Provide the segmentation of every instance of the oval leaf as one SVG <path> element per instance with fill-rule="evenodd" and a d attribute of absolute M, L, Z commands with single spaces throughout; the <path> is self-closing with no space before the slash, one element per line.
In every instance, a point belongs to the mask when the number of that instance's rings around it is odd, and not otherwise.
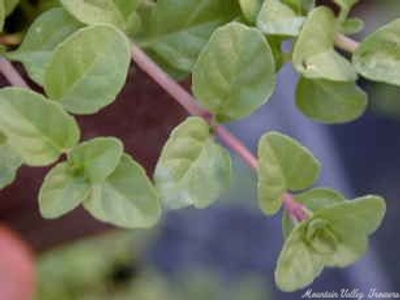
<path fill-rule="evenodd" d="M 258 197 L 261 209 L 268 215 L 275 214 L 280 208 L 282 204 L 281 196 L 289 190 L 295 191 L 304 189 L 309 187 L 315 182 L 319 175 L 320 169 L 320 164 L 310 151 L 301 145 L 300 143 L 293 139 L 277 132 L 271 132 L 264 135 L 260 140 L 258 148 L 259 165 L 258 172 Z"/>
<path fill-rule="evenodd" d="M 376 81 L 390 83 L 388 84 L 400 85 L 400 18 L 379 29 L 364 40 L 353 55 L 353 63 L 358 73 L 367 78 Z"/>
<path fill-rule="evenodd" d="M 41 85 L 43 84 L 45 70 L 50 60 L 57 45 L 63 41 L 74 32 L 79 29 L 83 25 L 77 21 L 62 8 L 54 8 L 45 12 L 36 19 L 30 27 L 20 47 L 15 52 L 7 53 L 7 57 L 13 60 L 17 60 L 23 63 L 30 77 L 36 82 Z"/>
<path fill-rule="evenodd" d="M 161 213 L 161 209 L 157 193 L 151 182 L 146 175 L 144 169 L 131 158 L 128 155 L 124 154 L 118 166 L 115 170 L 106 180 L 103 184 L 99 184 L 94 186 L 89 197 L 83 204 L 86 210 L 99 220 L 119 226 L 130 228 L 148 227 L 152 226 L 159 220 Z"/>
<path fill-rule="evenodd" d="M 336 81 L 356 81 L 357 75 L 349 61 L 343 57 L 334 50 L 334 37 L 336 33 L 337 26 L 335 17 L 332 11 L 328 8 L 321 6 L 312 11 L 309 15 L 302 29 L 298 39 L 294 46 L 293 59 L 293 64 L 297 71 L 301 73 L 304 77 L 311 78 L 321 78 Z"/>
<path fill-rule="evenodd" d="M 41 95 L 26 89 L 18 88 L 6 88 L 0 90 L 0 130 L 7 136 L 9 144 L 21 157 L 26 164 L 34 166 L 41 166 L 50 164 L 57 160 L 60 154 L 75 146 L 79 139 L 80 135 L 79 128 L 74 118 L 69 115 L 56 103 L 47 100 Z"/>
<path fill-rule="evenodd" d="M 197 208 L 205 208 L 215 201 L 225 189 L 229 186 L 231 177 L 231 162 L 229 153 L 223 148 L 215 143 L 211 134 L 209 125 L 203 120 L 197 117 L 191 117 L 178 126 L 172 133 L 163 150 L 160 158 L 157 164 L 154 177 L 156 185 L 161 195 L 161 199 L 167 207 L 175 209 L 193 205 Z"/>
<path fill-rule="evenodd" d="M 296 103 L 299 109 L 308 117 L 319 122 L 332 124 L 350 122 L 360 117 L 365 111 L 367 107 L 367 96 L 365 92 L 358 87 L 356 83 L 352 82 L 337 82 L 325 80 L 310 80 L 305 78 L 301 78 L 298 84 L 296 94 Z"/>
<path fill-rule="evenodd" d="M 310 246 L 304 241 L 305 231 L 307 223 L 303 223 L 295 228 L 289 235 L 279 256 L 275 273 L 275 280 L 277 285 L 282 291 L 289 292 L 293 292 L 310 284 L 322 271 L 324 266 L 323 261 L 323 256 L 319 255 L 316 255 Z"/>
<path fill-rule="evenodd" d="M 90 185 L 86 179 L 82 176 L 77 175 L 68 163 L 61 163 L 56 166 L 49 172 L 45 178 L 39 193 L 39 206 L 41 215 L 45 218 L 52 219 L 57 218 L 71 211 L 81 204 L 90 194 Z"/>
<path fill-rule="evenodd" d="M 202 52 L 194 68 L 193 75 L 193 92 L 200 102 L 215 115 L 219 121 L 223 122 L 236 120 L 250 115 L 268 100 L 274 91 L 276 78 L 275 73 L 275 65 L 272 51 L 263 35 L 259 30 L 250 28 L 244 25 L 234 22 L 216 30 Z"/>
<path fill-rule="evenodd" d="M 122 32 L 112 27 L 107 25 L 88 26 L 76 32 L 61 44 L 57 48 L 45 74 L 44 88 L 50 98 L 59 102 L 70 112 L 78 114 L 87 114 L 94 113 L 114 101 L 117 95 L 121 90 L 125 82 L 130 61 L 130 49 L 129 42 Z"/>
<path fill-rule="evenodd" d="M 71 166 L 79 172 L 92 183 L 97 183 L 102 182 L 115 170 L 119 163 L 123 152 L 123 145 L 117 138 L 96 138 L 95 139 L 85 142 L 72 149 L 68 157 L 68 161 Z"/>

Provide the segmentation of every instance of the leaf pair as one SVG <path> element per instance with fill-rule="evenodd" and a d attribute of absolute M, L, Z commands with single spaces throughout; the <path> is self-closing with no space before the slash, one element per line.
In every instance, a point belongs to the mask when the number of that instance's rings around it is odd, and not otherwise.
<path fill-rule="evenodd" d="M 368 250 L 368 236 L 378 228 L 385 214 L 385 203 L 382 198 L 375 196 L 367 196 L 350 201 L 345 201 L 332 191 L 326 190 L 315 190 L 301 197 L 308 208 L 315 209 L 312 217 L 296 226 L 288 236 L 279 257 L 275 274 L 275 280 L 280 289 L 288 292 L 297 290 L 310 284 L 322 271 L 324 267 L 345 267 L 355 262 Z"/>
<path fill-rule="evenodd" d="M 82 29 L 84 25 L 73 18 L 64 10 L 60 8 L 54 8 L 41 15 L 31 26 L 20 48 L 15 52 L 7 54 L 9 58 L 23 62 L 30 76 L 38 83 L 44 86 L 45 91 L 51 99 L 61 103 L 67 111 L 77 114 L 89 114 L 94 113 L 113 102 L 125 83 L 130 60 L 130 44 L 125 35 L 116 28 L 109 25 L 93 25 Z"/>
<path fill-rule="evenodd" d="M 141 166 L 126 154 L 123 154 L 123 147 L 120 141 L 114 138 L 97 138 L 76 146 L 68 155 L 68 160 L 55 166 L 46 177 L 40 191 L 39 200 L 41 214 L 46 218 L 57 218 L 83 204 L 85 209 L 98 219 L 118 226 L 131 228 L 152 226 L 159 218 L 161 213 L 157 194 Z"/>
<path fill-rule="evenodd" d="M 175 128 L 163 149 L 155 170 L 154 179 L 157 187 L 161 196 L 162 201 L 167 207 L 175 209 L 193 205 L 197 208 L 204 208 L 212 204 L 229 185 L 231 177 L 231 161 L 229 153 L 215 142 L 209 126 L 204 120 L 198 117 L 191 117 Z"/>
<path fill-rule="evenodd" d="M 320 174 L 320 162 L 313 156 L 311 152 L 294 139 L 277 132 L 270 132 L 261 137 L 258 148 L 258 156 L 259 160 L 258 173 L 258 198 L 261 209 L 268 215 L 272 215 L 278 212 L 282 205 L 282 198 L 284 194 L 290 190 L 295 191 L 303 190 L 312 186 Z"/>
<path fill-rule="evenodd" d="M 302 112 L 307 116 L 315 120 L 325 123 L 338 123 L 347 122 L 356 119 L 365 111 L 367 102 L 365 93 L 356 85 L 357 74 L 350 62 L 334 50 L 334 38 L 338 28 L 338 24 L 332 11 L 325 7 L 319 7 L 311 11 L 302 29 L 298 39 L 295 44 L 293 55 L 293 63 L 296 69 L 302 76 L 298 85 L 296 94 L 297 98 L 297 105 Z"/>

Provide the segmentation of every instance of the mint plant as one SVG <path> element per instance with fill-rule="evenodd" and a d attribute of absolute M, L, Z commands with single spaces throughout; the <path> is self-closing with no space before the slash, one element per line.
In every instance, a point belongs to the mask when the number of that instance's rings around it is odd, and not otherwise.
<path fill-rule="evenodd" d="M 352 200 L 331 189 L 314 187 L 322 165 L 300 142 L 279 132 L 268 132 L 260 138 L 257 158 L 221 124 L 245 118 L 267 103 L 275 89 L 276 76 L 283 64 L 292 63 L 300 78 L 296 90 L 296 104 L 306 117 L 322 123 L 335 124 L 353 121 L 363 114 L 367 105 L 367 95 L 356 83 L 360 75 L 370 80 L 399 85 L 400 63 L 400 21 L 396 20 L 379 29 L 360 43 L 345 36 L 362 30 L 363 20 L 348 17 L 357 0 L 333 0 L 340 10 L 337 16 L 329 7 L 316 5 L 313 0 L 89 0 L 61 0 L 57 1 L 38 1 L 38 11 L 31 9 L 37 17 L 31 24 L 26 24 L 26 32 L 17 49 L 5 45 L 0 62 L 0 70 L 13 87 L 0 89 L 0 187 L 4 188 L 14 180 L 21 165 L 46 167 L 54 164 L 44 180 L 39 195 L 39 209 L 44 218 L 58 218 L 81 205 L 94 217 L 102 221 L 126 228 L 151 227 L 159 221 L 163 209 L 175 209 L 191 206 L 205 208 L 214 203 L 229 186 L 232 170 L 230 154 L 216 139 L 236 153 L 258 174 L 258 198 L 260 209 L 267 215 L 275 215 L 283 206 L 282 223 L 285 241 L 277 263 L 275 277 L 278 287 L 285 291 L 294 291 L 308 285 L 327 267 L 345 267 L 357 261 L 367 250 L 368 238 L 379 226 L 385 214 L 385 202 L 380 196 L 368 195 Z M 79 127 L 73 115 L 94 114 L 114 101 L 124 85 L 131 60 L 144 71 L 192 115 L 173 130 L 159 158 L 152 181 L 131 154 L 125 153 L 122 141 L 112 137 L 100 137 L 81 142 Z M 0 5 L 0 25 L 5 28 L 4 36 L 8 37 L 5 21 L 19 4 L 17 0 L 1 0 Z M 9 61 L 21 61 L 31 80 L 43 87 L 43 93 L 33 92 Z M 193 82 L 193 97 L 174 80 L 190 76 Z M 285 53 L 281 43 L 291 41 L 292 49 Z M 351 59 L 342 55 L 347 51 Z"/>

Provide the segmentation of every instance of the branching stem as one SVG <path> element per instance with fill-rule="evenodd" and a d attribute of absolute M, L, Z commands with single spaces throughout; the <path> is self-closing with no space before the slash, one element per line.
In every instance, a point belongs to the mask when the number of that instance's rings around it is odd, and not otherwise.
<path fill-rule="evenodd" d="M 156 64 L 138 47 L 136 45 L 132 45 L 132 58 L 135 63 L 156 82 L 169 94 L 189 112 L 189 114 L 202 117 L 212 125 L 214 125 L 215 131 L 218 136 L 227 146 L 244 160 L 252 169 L 257 170 L 258 166 L 258 162 L 256 157 L 251 152 L 242 142 L 223 126 L 212 122 L 212 114 L 206 110 L 200 107 L 194 97 L 190 94 L 181 86 L 177 83 Z M 283 197 L 284 206 L 288 213 L 298 221 L 302 221 L 308 218 L 307 210 L 304 206 L 296 201 L 290 193 L 286 193 Z"/>

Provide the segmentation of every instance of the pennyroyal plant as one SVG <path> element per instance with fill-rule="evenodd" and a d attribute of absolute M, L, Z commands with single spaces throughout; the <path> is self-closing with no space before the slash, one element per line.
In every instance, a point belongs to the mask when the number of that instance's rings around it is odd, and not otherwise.
<path fill-rule="evenodd" d="M 4 188 L 13 181 L 20 166 L 48 166 L 63 158 L 47 173 L 39 194 L 40 213 L 46 218 L 57 218 L 81 205 L 95 218 L 118 226 L 132 228 L 153 226 L 160 219 L 162 208 L 175 209 L 191 206 L 205 208 L 212 204 L 229 186 L 232 171 L 230 153 L 216 141 L 216 136 L 258 173 L 258 205 L 266 215 L 274 215 L 283 207 L 282 223 L 285 241 L 277 263 L 275 277 L 278 287 L 285 291 L 294 291 L 308 285 L 327 267 L 345 267 L 357 261 L 367 250 L 368 238 L 379 226 L 385 214 L 385 202 L 380 196 L 367 195 L 350 201 L 334 190 L 314 187 L 322 165 L 302 143 L 278 132 L 269 132 L 260 137 L 257 158 L 221 124 L 246 118 L 267 103 L 275 89 L 276 76 L 283 64 L 291 62 L 300 77 L 296 90 L 296 104 L 305 116 L 319 122 L 333 124 L 353 121 L 364 113 L 367 103 L 367 94 L 356 84 L 359 76 L 400 86 L 400 21 L 396 20 L 376 31 L 359 44 L 342 34 L 352 34 L 362 29 L 362 20 L 348 17 L 357 0 L 333 0 L 340 9 L 338 14 L 312 0 L 87 0 L 62 0 L 58 1 L 38 1 L 42 13 L 31 23 L 18 47 L 4 49 L 0 63 L 0 70 L 14 87 L 0 89 L 0 187 Z M 81 142 L 79 127 L 73 115 L 94 114 L 114 101 L 124 85 L 131 59 L 192 115 L 173 130 L 159 158 L 152 181 L 147 176 L 143 168 L 124 149 L 123 142 L 113 137 L 100 137 Z M 43 94 L 34 92 L 10 64 L 9 60 L 22 62 L 29 77 L 43 88 Z M 1 0 L 0 5 L 0 22 L 1 26 L 19 4 L 17 0 Z M 193 80 L 193 97 L 172 79 L 183 79 L 190 75 Z M 291 41 L 292 48 L 289 52 L 282 51 L 282 42 Z M 347 57 L 338 49 L 350 52 Z"/>

